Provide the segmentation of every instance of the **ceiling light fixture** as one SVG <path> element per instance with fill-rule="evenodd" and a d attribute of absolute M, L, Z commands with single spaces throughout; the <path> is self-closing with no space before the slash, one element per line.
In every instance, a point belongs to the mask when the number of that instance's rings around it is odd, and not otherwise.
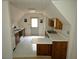
<path fill-rule="evenodd" d="M 35 10 L 29 10 L 30 13 L 35 13 L 37 11 Z"/>

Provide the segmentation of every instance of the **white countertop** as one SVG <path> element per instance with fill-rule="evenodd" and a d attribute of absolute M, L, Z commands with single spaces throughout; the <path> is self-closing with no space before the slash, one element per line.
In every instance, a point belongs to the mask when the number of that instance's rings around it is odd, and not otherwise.
<path fill-rule="evenodd" d="M 37 38 L 32 38 L 32 43 L 35 44 L 52 44 L 54 40 L 55 41 L 68 41 L 69 39 L 64 37 L 59 34 L 51 34 L 47 32 L 47 33 L 49 37 L 50 38 L 46 37 L 40 38 L 41 37 Z"/>
<path fill-rule="evenodd" d="M 51 32 L 51 34 L 47 32 L 48 35 L 50 40 L 53 41 L 68 41 L 69 39 L 64 37 L 59 34 L 52 34 Z"/>
<path fill-rule="evenodd" d="M 20 28 L 19 30 L 15 29 L 14 32 L 15 34 L 24 29 L 25 28 Z"/>
<path fill-rule="evenodd" d="M 64 39 L 65 40 L 60 39 L 62 40 L 60 40 L 56 38 L 61 38 L 56 35 L 58 34 L 47 34 L 52 38 L 48 38 L 43 36 L 29 36 L 21 37 L 20 40 L 21 40 L 19 44 L 18 43 L 17 47 L 14 52 L 13 56 L 16 57 L 28 57 L 26 56 L 31 57 L 35 56 L 34 57 L 38 55 L 36 53 L 37 49 L 37 44 L 52 44 L 52 41 L 57 41 L 55 40 L 60 41 L 63 40 L 62 41 L 68 41 Z M 52 39 L 52 40 L 51 41 L 51 39 Z M 26 52 L 25 53 L 25 51 L 26 51 Z"/>
<path fill-rule="evenodd" d="M 32 43 L 35 44 L 52 44 L 54 40 L 55 41 L 68 41 L 69 39 L 64 38 L 66 37 L 61 36 L 58 34 L 51 34 L 47 33 L 49 37 L 48 39 L 48 37 L 40 38 L 32 38 Z"/>
<path fill-rule="evenodd" d="M 35 44 L 52 44 L 52 41 L 48 38 L 35 38 L 33 39 L 32 37 L 32 43 Z"/>

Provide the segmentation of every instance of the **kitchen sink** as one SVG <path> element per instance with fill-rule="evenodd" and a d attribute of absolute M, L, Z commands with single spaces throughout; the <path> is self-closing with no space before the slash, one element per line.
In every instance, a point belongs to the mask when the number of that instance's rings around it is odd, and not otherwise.
<path fill-rule="evenodd" d="M 58 32 L 49 30 L 46 32 L 53 34 L 58 34 L 56 33 Z"/>

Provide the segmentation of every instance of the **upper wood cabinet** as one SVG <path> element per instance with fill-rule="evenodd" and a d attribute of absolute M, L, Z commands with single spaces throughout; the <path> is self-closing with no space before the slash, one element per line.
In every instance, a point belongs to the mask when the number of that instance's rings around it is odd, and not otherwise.
<path fill-rule="evenodd" d="M 57 29 L 62 30 L 63 26 L 63 24 L 57 17 L 54 22 L 56 22 L 54 24 L 54 28 Z"/>
<path fill-rule="evenodd" d="M 56 29 L 61 30 L 62 30 L 63 26 L 63 24 L 60 20 L 59 18 L 55 18 L 55 19 L 52 18 L 48 20 L 48 26 L 53 27 Z"/>
<path fill-rule="evenodd" d="M 50 27 L 54 27 L 54 21 L 51 19 L 48 20 L 48 24 Z"/>

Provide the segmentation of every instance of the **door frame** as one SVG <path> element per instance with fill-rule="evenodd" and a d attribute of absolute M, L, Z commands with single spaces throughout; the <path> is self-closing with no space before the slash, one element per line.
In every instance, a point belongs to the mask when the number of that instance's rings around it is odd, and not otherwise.
<path fill-rule="evenodd" d="M 38 28 L 37 26 L 38 30 L 38 36 L 39 34 L 39 17 L 30 17 L 31 23 L 30 27 L 31 31 L 30 30 L 32 36 L 32 27 L 33 29 L 32 24 L 32 18 L 37 18 L 38 20 Z M 35 26 L 35 28 L 36 28 L 36 27 Z"/>

